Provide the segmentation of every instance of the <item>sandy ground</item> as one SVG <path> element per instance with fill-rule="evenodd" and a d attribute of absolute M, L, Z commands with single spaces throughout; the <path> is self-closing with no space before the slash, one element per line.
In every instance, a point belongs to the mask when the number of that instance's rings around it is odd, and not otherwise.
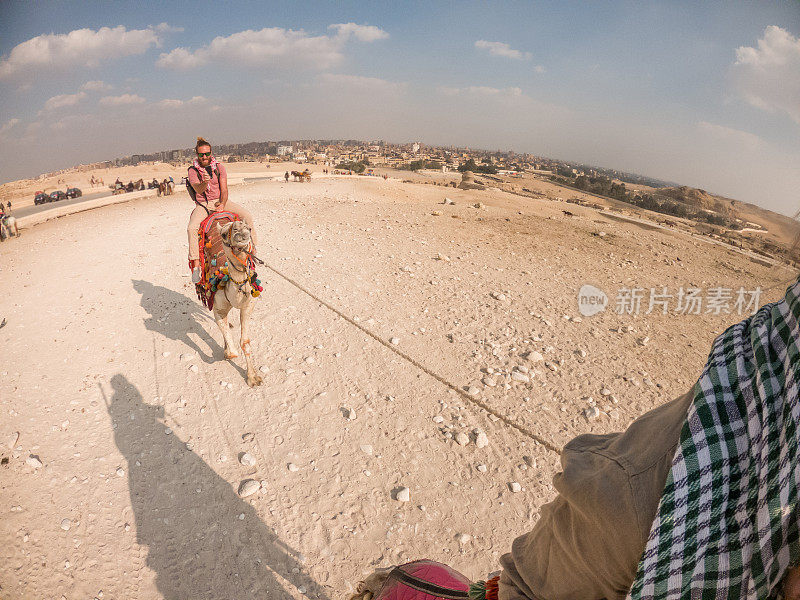
<path fill-rule="evenodd" d="M 651 230 L 607 218 L 601 211 L 494 191 L 463 191 L 375 178 L 314 179 L 308 184 L 267 182 L 234 187 L 231 197 L 254 211 L 262 242 L 258 254 L 276 270 L 258 269 L 266 290 L 255 306 L 252 341 L 265 385 L 251 390 L 244 382 L 242 360 L 224 361 L 219 329 L 195 297 L 186 268 L 185 225 L 192 205 L 183 195 L 134 201 L 55 220 L 28 230 L 0 247 L 2 382 L 0 436 L 0 598 L 342 598 L 370 569 L 422 557 L 443 561 L 476 579 L 498 568 L 498 557 L 536 522 L 539 507 L 554 496 L 550 481 L 558 466 L 557 448 L 579 433 L 619 431 L 644 412 L 685 392 L 699 375 L 714 337 L 743 315 L 618 314 L 613 310 L 577 319 L 577 289 L 589 282 L 614 297 L 620 286 L 769 288 L 790 274 L 676 233 Z M 457 391 L 474 385 L 482 402 L 535 438 L 486 413 Z M 236 492 L 248 477 L 262 482 L 260 492 L 243 499 Z M 512 368 L 528 367 L 530 383 L 511 380 Z M 761 303 L 781 297 L 786 284 L 765 291 Z M 394 499 L 401 485 L 411 489 L 408 503 Z M 245 467 L 238 460 L 244 451 L 256 458 L 255 466 Z M 477 448 L 474 430 L 485 432 L 489 446 Z M 453 440 L 459 432 L 470 438 L 464 447 Z M 584 411 L 596 405 L 600 416 L 589 419 Z"/>

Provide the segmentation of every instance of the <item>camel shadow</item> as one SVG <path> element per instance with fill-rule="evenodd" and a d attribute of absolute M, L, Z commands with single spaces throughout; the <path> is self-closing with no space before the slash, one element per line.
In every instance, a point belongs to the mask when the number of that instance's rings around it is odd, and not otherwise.
<path fill-rule="evenodd" d="M 224 348 L 200 325 L 204 321 L 216 327 L 215 321 L 205 307 L 182 294 L 161 286 L 142 280 L 132 280 L 133 287 L 141 296 L 140 305 L 151 315 L 143 321 L 146 328 L 170 339 L 178 341 L 195 350 L 205 363 L 210 364 L 224 360 Z M 204 352 L 192 338 L 189 333 L 193 333 L 208 344 L 211 353 Z M 243 377 L 247 374 L 244 369 L 232 361 L 229 361 Z"/>
<path fill-rule="evenodd" d="M 240 598 L 291 598 L 285 587 L 295 586 L 298 592 L 312 598 L 328 600 L 327 592 L 304 569 L 302 555 L 282 541 L 273 530 L 263 523 L 253 507 L 239 497 L 232 487 L 184 443 L 175 433 L 166 434 L 163 406 L 145 404 L 138 389 L 121 374 L 115 374 L 111 380 L 113 395 L 107 407 L 114 429 L 114 441 L 127 462 L 127 471 L 137 542 L 148 549 L 146 565 L 155 572 L 157 589 L 165 600 Z"/>

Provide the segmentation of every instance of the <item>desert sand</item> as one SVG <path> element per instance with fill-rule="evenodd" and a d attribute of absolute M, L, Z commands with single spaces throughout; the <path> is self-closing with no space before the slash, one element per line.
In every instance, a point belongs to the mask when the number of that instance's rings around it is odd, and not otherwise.
<path fill-rule="evenodd" d="M 617 314 L 613 307 L 619 287 L 764 288 L 760 304 L 782 297 L 792 272 L 677 233 L 614 220 L 599 210 L 497 191 L 470 191 L 375 178 L 325 178 L 315 175 L 310 183 L 263 182 L 232 187 L 230 197 L 253 211 L 262 241 L 257 253 L 270 266 L 257 269 L 265 289 L 254 310 L 252 344 L 265 384 L 250 390 L 243 379 L 243 359 L 223 360 L 220 331 L 195 296 L 186 265 L 185 226 L 192 206 L 186 194 L 137 200 L 49 221 L 0 246 L 3 291 L 0 297 L 2 394 L 0 430 L 0 598 L 342 598 L 371 569 L 423 557 L 448 563 L 475 580 L 498 568 L 498 557 L 535 524 L 540 506 L 554 497 L 551 478 L 559 469 L 558 449 L 576 434 L 619 431 L 644 412 L 683 393 L 697 380 L 715 336 L 747 315 L 731 314 Z M 606 291 L 613 305 L 598 315 L 580 317 L 576 292 L 586 282 Z M 239 485 L 248 478 L 261 483 L 256 493 L 240 498 Z M 464 390 L 470 389 L 492 414 L 480 408 Z"/>

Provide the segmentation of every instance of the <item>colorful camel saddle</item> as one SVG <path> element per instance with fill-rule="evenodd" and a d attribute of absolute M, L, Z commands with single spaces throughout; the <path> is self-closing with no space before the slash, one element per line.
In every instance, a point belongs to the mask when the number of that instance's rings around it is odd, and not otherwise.
<path fill-rule="evenodd" d="M 497 577 L 489 580 L 472 583 L 466 576 L 445 564 L 425 559 L 410 562 L 396 567 L 390 571 L 383 584 L 375 594 L 372 600 L 497 600 Z"/>
<path fill-rule="evenodd" d="M 198 230 L 198 238 L 201 280 L 196 285 L 196 291 L 199 299 L 209 310 L 213 310 L 214 296 L 219 286 L 224 285 L 229 278 L 227 260 L 222 239 L 217 228 L 217 224 L 221 227 L 230 222 L 241 220 L 238 214 L 226 211 L 211 213 L 201 224 Z M 254 269 L 255 265 L 252 258 L 248 258 L 248 266 L 251 270 L 250 285 L 253 296 L 258 296 L 262 289 Z"/>

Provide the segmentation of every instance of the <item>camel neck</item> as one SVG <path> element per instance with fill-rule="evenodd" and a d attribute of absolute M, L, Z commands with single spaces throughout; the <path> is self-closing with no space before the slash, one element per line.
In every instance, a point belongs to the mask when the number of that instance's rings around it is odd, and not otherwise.
<path fill-rule="evenodd" d="M 241 283 L 248 280 L 248 276 L 246 268 L 247 256 L 246 252 L 237 253 L 231 248 L 228 255 L 228 262 L 229 266 L 228 273 L 230 278 L 237 283 Z M 237 275 L 242 277 L 242 279 L 238 279 Z"/>

